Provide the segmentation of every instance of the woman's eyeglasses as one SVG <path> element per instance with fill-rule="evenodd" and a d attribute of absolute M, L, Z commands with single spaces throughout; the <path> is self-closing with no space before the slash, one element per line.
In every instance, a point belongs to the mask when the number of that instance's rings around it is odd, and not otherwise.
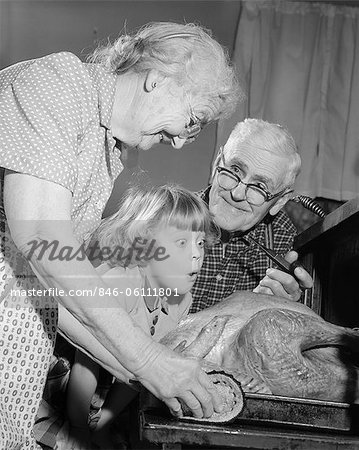
<path fill-rule="evenodd" d="M 185 91 L 185 97 L 186 97 L 190 112 L 190 119 L 189 124 L 185 126 L 184 130 L 178 135 L 179 138 L 188 140 L 189 142 L 193 142 L 201 131 L 203 127 L 203 124 L 202 124 L 200 119 L 195 115 L 190 103 L 189 100 L 187 93 Z"/>
<path fill-rule="evenodd" d="M 195 140 L 198 135 L 201 131 L 202 129 L 202 125 L 200 119 L 195 116 L 191 116 L 190 121 L 188 125 L 187 124 L 185 128 L 178 136 L 179 138 L 193 141 L 194 140 Z"/>

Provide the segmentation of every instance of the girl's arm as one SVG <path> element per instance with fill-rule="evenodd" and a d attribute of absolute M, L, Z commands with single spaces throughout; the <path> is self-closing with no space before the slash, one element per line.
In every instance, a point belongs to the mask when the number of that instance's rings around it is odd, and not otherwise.
<path fill-rule="evenodd" d="M 67 387 L 67 395 L 66 406 L 67 414 L 71 426 L 75 428 L 87 430 L 88 428 L 88 417 L 90 410 L 91 401 L 97 387 L 99 374 L 99 366 L 90 358 L 77 349 L 75 356 L 75 360 L 71 369 L 69 381 Z"/>

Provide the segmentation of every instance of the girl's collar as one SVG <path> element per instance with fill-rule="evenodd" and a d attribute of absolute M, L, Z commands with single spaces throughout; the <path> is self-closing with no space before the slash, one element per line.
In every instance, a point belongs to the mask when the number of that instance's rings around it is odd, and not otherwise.
<path fill-rule="evenodd" d="M 151 313 L 160 307 L 163 313 L 167 315 L 168 313 L 168 300 L 166 296 L 153 295 L 143 295 L 144 302 L 149 312 Z M 143 269 L 143 268 L 139 267 L 139 270 L 142 277 L 143 282 L 144 294 L 147 292 L 150 294 L 153 290 L 154 295 L 157 288 L 152 288 L 150 281 Z"/>

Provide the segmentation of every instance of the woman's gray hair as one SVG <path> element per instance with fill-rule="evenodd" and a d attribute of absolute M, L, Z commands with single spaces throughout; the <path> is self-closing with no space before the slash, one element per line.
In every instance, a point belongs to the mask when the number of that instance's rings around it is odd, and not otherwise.
<path fill-rule="evenodd" d="M 243 99 L 244 94 L 237 80 L 227 52 L 211 35 L 210 31 L 196 24 L 181 24 L 169 22 L 156 22 L 145 25 L 134 34 L 123 34 L 113 43 L 98 47 L 89 58 L 89 62 L 101 64 L 111 73 L 120 74 L 130 71 L 138 73 L 144 73 L 152 69 L 158 70 L 161 74 L 173 78 L 179 86 L 183 86 L 188 96 L 196 99 L 203 123 L 216 119 L 221 116 L 226 116 L 232 113 L 238 100 Z"/>

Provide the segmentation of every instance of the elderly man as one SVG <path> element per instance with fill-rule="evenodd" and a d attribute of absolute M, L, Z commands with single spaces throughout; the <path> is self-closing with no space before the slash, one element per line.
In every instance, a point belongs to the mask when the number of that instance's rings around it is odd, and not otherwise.
<path fill-rule="evenodd" d="M 216 223 L 221 229 L 221 240 L 208 250 L 202 269 L 192 290 L 193 302 L 191 312 L 195 312 L 219 302 L 237 290 L 253 290 L 260 293 L 271 293 L 296 300 L 300 297 L 299 283 L 291 276 L 271 267 L 272 263 L 262 250 L 254 244 L 246 241 L 245 237 L 250 236 L 262 244 L 272 249 L 278 254 L 286 255 L 288 261 L 292 262 L 299 256 L 294 252 L 286 253 L 291 249 L 296 230 L 288 216 L 281 210 L 291 196 L 295 179 L 299 171 L 301 163 L 293 137 L 282 126 L 255 119 L 246 119 L 235 127 L 225 145 L 220 151 L 214 165 L 212 176 L 212 184 L 202 193 L 202 197 L 207 203 Z M 312 285 L 312 279 L 304 269 L 297 268 L 295 273 L 302 287 L 309 289 Z"/>

